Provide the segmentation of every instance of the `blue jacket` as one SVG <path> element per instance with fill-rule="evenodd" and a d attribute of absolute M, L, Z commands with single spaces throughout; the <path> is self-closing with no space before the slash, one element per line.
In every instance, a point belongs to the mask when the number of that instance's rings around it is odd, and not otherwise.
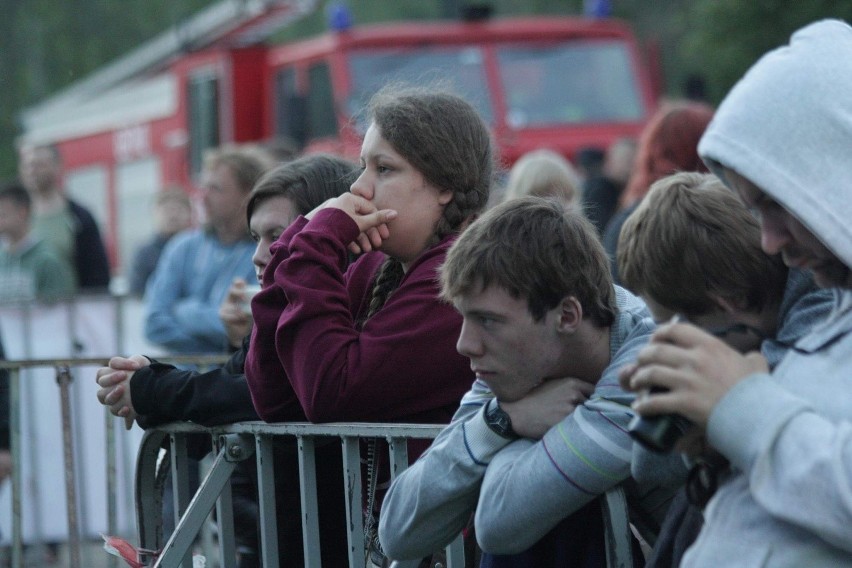
<path fill-rule="evenodd" d="M 221 244 L 213 233 L 205 230 L 190 230 L 177 235 L 170 240 L 163 252 L 145 294 L 147 312 L 145 322 L 145 335 L 148 340 L 180 353 L 216 353 L 225 351 L 228 342 L 224 327 L 217 311 L 235 277 L 254 282 L 256 277 L 251 259 L 255 248 L 254 243 L 247 239 L 228 245 Z"/>

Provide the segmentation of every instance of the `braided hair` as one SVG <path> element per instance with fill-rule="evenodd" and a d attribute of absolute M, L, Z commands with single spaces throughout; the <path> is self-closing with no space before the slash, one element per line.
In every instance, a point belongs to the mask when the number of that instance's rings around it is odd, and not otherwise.
<path fill-rule="evenodd" d="M 444 208 L 442 216 L 436 224 L 429 245 L 433 246 L 449 235 L 459 232 L 468 221 L 485 208 L 494 175 L 494 157 L 491 136 L 488 127 L 472 105 L 457 95 L 433 90 L 414 88 L 401 89 L 394 86 L 382 89 L 371 99 L 368 109 L 370 117 L 384 139 L 435 187 L 452 192 L 452 199 Z M 391 293 L 398 287 L 404 274 L 401 261 L 388 257 L 377 273 L 366 320 L 373 316 L 386 302 Z"/>

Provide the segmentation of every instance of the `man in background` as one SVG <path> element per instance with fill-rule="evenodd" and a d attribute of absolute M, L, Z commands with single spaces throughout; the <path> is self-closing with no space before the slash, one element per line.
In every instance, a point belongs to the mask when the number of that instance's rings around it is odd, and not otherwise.
<path fill-rule="evenodd" d="M 166 246 L 146 289 L 145 298 L 146 305 L 145 334 L 148 340 L 174 352 L 185 353 L 223 353 L 228 345 L 225 328 L 219 316 L 219 308 L 232 282 L 237 278 L 249 281 L 256 279 L 252 258 L 255 246 L 246 229 L 245 218 L 245 200 L 253 185 L 268 166 L 259 153 L 239 148 L 227 148 L 214 151 L 206 157 L 201 184 L 206 223 L 204 227 L 177 235 Z"/>
<path fill-rule="evenodd" d="M 66 196 L 61 185 L 62 169 L 61 159 L 56 146 L 25 146 L 19 151 L 19 173 L 22 183 L 32 197 L 33 211 L 33 231 L 36 236 L 48 243 L 61 258 L 73 267 L 78 287 L 82 290 L 106 290 L 110 281 L 110 268 L 105 248 L 97 224 L 89 211 Z"/>

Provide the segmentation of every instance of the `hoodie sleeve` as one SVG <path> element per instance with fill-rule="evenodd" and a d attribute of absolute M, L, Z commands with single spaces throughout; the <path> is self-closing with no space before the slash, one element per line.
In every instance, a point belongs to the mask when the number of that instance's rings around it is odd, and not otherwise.
<path fill-rule="evenodd" d="M 449 426 L 443 430 L 424 454 L 395 480 L 384 499 L 379 520 L 379 535 L 382 548 L 389 557 L 398 560 L 418 559 L 444 548 L 463 530 L 476 506 L 481 482 L 487 466 L 494 454 L 511 442 L 493 432 L 486 424 L 482 414 L 494 396 L 478 379 L 464 398 Z"/>
<path fill-rule="evenodd" d="M 252 298 L 251 308 L 254 322 L 245 363 L 245 374 L 255 409 L 262 420 L 269 422 L 304 420 L 304 415 L 298 400 L 278 357 L 274 340 L 279 318 L 288 301 L 286 294 L 275 283 L 273 275 L 277 267 L 289 257 L 289 244 L 294 235 L 307 224 L 307 220 L 300 216 L 288 227 L 271 247 L 272 257 L 263 274 L 263 289 Z"/>
<path fill-rule="evenodd" d="M 140 426 L 147 428 L 174 421 L 191 421 L 204 426 L 212 426 L 242 421 L 258 420 L 258 416 L 253 406 L 247 382 L 242 372 L 246 346 L 245 340 L 242 348 L 233 354 L 224 367 L 203 373 L 178 369 L 173 366 L 156 362 L 135 372 L 130 381 L 131 399 L 138 416 Z"/>
<path fill-rule="evenodd" d="M 288 300 L 277 322 L 274 337 L 277 355 L 307 417 L 312 422 L 343 421 L 387 421 L 415 417 L 427 422 L 446 421 L 473 380 L 468 360 L 456 352 L 455 345 L 461 325 L 461 317 L 452 306 L 440 300 L 437 270 L 449 245 L 444 242 L 426 251 L 414 262 L 382 308 L 360 327 L 350 291 L 353 272 L 372 257 L 360 259 L 347 274 L 348 246 L 358 235 L 357 225 L 344 213 L 335 209 L 320 210 L 289 243 L 289 256 L 274 268 L 274 285 Z M 440 417 L 426 418 L 440 408 Z"/>
<path fill-rule="evenodd" d="M 630 478 L 632 440 L 626 429 L 633 414 L 629 406 L 635 396 L 620 389 L 617 376 L 619 369 L 635 359 L 636 353 L 647 341 L 647 335 L 639 335 L 627 340 L 602 376 L 589 400 L 546 433 L 542 440 L 535 442 L 524 440 L 513 443 L 495 455 L 485 474 L 475 518 L 475 529 L 478 542 L 484 551 L 493 554 L 514 554 L 527 550 L 562 520 L 611 488 Z"/>
<path fill-rule="evenodd" d="M 750 490 L 756 501 L 772 515 L 814 534 L 838 548 L 852 552 L 849 530 L 852 520 L 852 422 L 845 420 L 832 422 L 816 412 L 810 404 L 781 387 L 770 375 L 755 375 L 734 386 L 713 410 L 708 425 L 708 438 L 731 462 L 748 476 Z M 760 407 L 760 412 L 748 411 Z"/>

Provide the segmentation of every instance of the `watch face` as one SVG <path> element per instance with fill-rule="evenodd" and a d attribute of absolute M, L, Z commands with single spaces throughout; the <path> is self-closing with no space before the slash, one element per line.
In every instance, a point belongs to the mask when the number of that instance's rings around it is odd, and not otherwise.
<path fill-rule="evenodd" d="M 516 436 L 512 429 L 511 420 L 507 413 L 498 405 L 494 405 L 486 414 L 486 420 L 489 426 L 495 433 L 508 438 Z"/>
<path fill-rule="evenodd" d="M 496 418 L 495 423 L 503 432 L 508 432 L 509 428 L 509 423 L 508 418 L 505 414 L 501 412 Z"/>

